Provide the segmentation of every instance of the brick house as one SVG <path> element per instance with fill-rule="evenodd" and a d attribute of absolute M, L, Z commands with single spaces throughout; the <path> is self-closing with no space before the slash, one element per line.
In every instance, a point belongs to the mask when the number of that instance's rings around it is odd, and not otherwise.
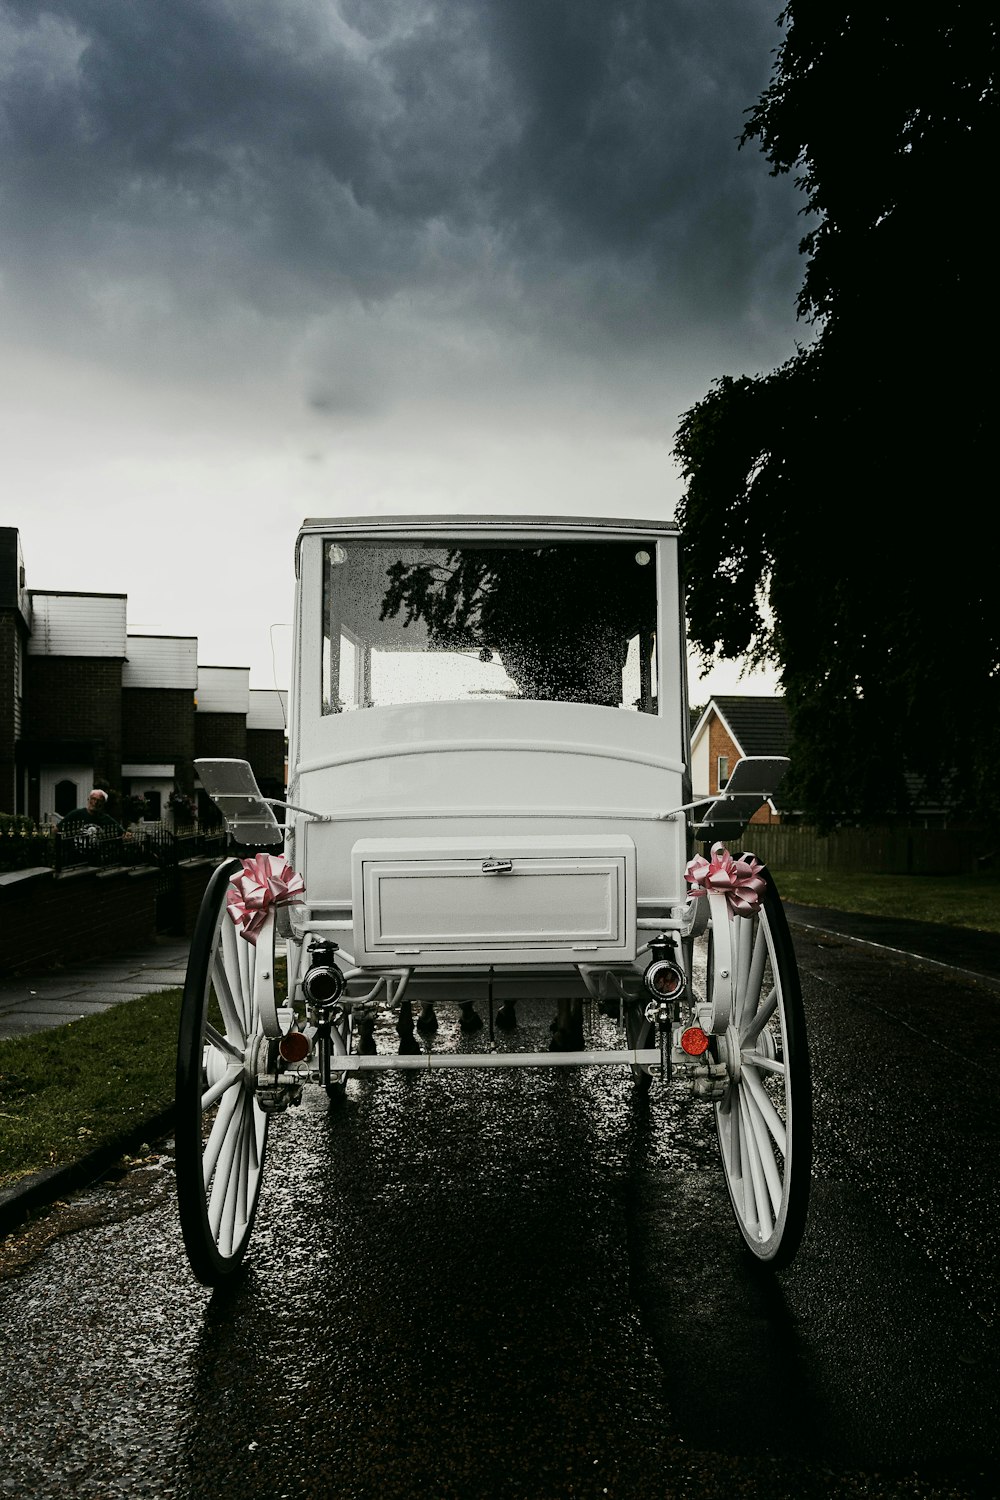
<path fill-rule="evenodd" d="M 721 695 L 711 698 L 703 710 L 692 732 L 691 751 L 692 790 L 695 797 L 714 795 L 723 789 L 737 761 L 746 756 L 784 756 L 789 754 L 790 730 L 784 698 L 779 696 Z M 781 821 L 780 792 L 777 799 L 769 799 L 750 820 L 755 823 L 777 823 Z"/>
<path fill-rule="evenodd" d="M 82 805 L 92 785 L 119 786 L 122 760 L 122 671 L 126 656 L 126 595 L 92 594 L 61 591 L 29 590 L 30 627 L 25 664 L 22 730 L 17 752 L 26 788 L 26 812 L 35 819 L 56 814 L 63 815 Z"/>

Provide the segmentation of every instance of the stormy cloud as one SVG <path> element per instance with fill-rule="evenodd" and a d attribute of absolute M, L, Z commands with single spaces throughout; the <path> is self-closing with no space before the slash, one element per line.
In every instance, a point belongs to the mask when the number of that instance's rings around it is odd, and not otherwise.
<path fill-rule="evenodd" d="M 47 586 L 123 588 L 110 552 L 80 577 L 80 528 L 96 506 L 110 535 L 139 523 L 160 527 L 165 514 L 209 555 L 227 547 L 233 507 L 252 510 L 271 547 L 288 547 L 300 517 L 363 504 L 390 509 L 537 506 L 661 514 L 678 488 L 669 452 L 676 420 L 718 374 L 771 368 L 808 334 L 794 323 L 801 207 L 791 181 L 771 178 L 758 151 L 736 149 L 745 114 L 767 82 L 779 32 L 776 0 L 169 0 L 0 0 L 0 381 L 8 422 L 7 475 L 18 501 L 3 519 L 29 528 L 25 511 L 69 520 L 46 531 Z M 146 619 L 170 628 L 204 630 L 150 579 Z"/>

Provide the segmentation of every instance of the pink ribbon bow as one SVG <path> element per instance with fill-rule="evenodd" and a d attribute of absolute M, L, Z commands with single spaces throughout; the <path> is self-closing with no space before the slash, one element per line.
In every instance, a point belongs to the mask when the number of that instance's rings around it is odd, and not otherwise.
<path fill-rule="evenodd" d="M 694 896 L 701 896 L 712 890 L 724 893 L 734 914 L 749 917 L 754 915 L 765 890 L 765 883 L 760 874 L 764 867 L 752 854 L 735 859 L 720 841 L 712 846 L 710 861 L 699 855 L 688 863 L 685 873 Z"/>
<path fill-rule="evenodd" d="M 253 857 L 241 860 L 242 871 L 232 876 L 226 899 L 227 912 L 243 937 L 254 946 L 270 909 L 289 904 L 305 892 L 303 878 L 295 872 L 284 856 L 259 853 Z"/>

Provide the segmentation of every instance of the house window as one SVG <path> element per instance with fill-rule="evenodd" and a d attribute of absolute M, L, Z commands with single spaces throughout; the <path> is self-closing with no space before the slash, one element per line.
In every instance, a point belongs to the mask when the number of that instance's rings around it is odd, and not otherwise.
<path fill-rule="evenodd" d="M 724 790 L 729 778 L 729 756 L 719 756 L 717 759 L 717 785 L 720 792 Z"/>

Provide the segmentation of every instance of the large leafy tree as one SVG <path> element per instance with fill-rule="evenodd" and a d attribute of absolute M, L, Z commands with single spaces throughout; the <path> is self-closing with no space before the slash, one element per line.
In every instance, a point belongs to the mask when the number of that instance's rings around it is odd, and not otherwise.
<path fill-rule="evenodd" d="M 936 12 L 896 0 L 855 8 L 836 0 L 792 0 L 780 18 L 785 30 L 771 84 L 750 113 L 743 141 L 758 141 L 776 172 L 795 171 L 806 200 L 805 270 L 798 311 L 812 325 L 810 342 L 784 366 L 762 377 L 724 377 L 681 419 L 676 449 L 688 486 L 682 504 L 691 636 L 706 657 L 748 655 L 778 663 L 793 723 L 798 800 L 820 823 L 871 818 L 908 806 L 907 771 L 972 816 L 1000 823 L 996 748 L 1000 743 L 1000 616 L 995 603 L 997 552 L 990 524 L 996 486 L 992 460 L 996 334 L 995 255 L 988 206 L 996 133 L 995 26 L 982 6 L 958 0 Z"/>

